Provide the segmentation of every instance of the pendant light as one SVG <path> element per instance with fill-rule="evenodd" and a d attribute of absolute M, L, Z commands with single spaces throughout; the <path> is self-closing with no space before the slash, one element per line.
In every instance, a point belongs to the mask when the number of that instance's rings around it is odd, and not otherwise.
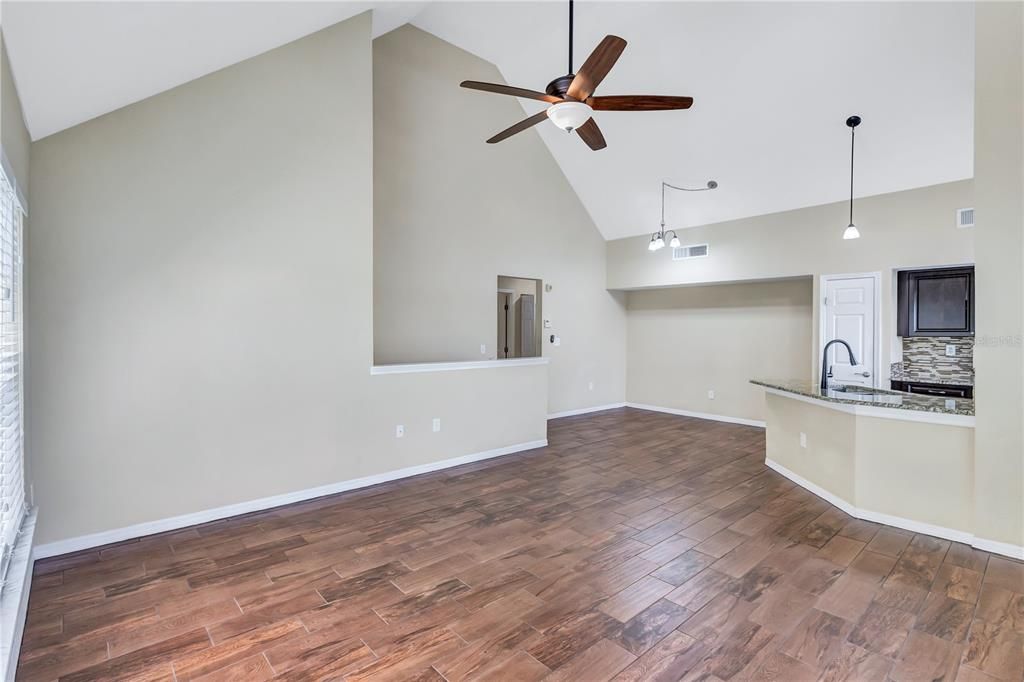
<path fill-rule="evenodd" d="M 661 218 L 660 229 L 652 235 L 651 239 L 648 245 L 648 251 L 658 251 L 666 245 L 665 214 L 665 189 L 669 188 L 681 191 L 692 192 L 700 192 L 714 189 L 718 187 L 718 183 L 713 180 L 709 180 L 704 188 L 690 188 L 675 186 L 663 181 L 661 188 Z M 673 229 L 668 231 L 671 235 L 668 245 L 673 248 L 677 248 L 681 246 L 681 242 Z"/>
<path fill-rule="evenodd" d="M 843 240 L 859 239 L 860 235 L 858 228 L 855 226 L 853 218 L 854 198 L 854 155 L 855 129 L 861 122 L 861 118 L 855 115 L 850 117 L 846 121 L 846 125 L 851 129 L 851 159 L 850 182 L 850 213 L 849 224 L 846 228 L 843 234 Z"/>

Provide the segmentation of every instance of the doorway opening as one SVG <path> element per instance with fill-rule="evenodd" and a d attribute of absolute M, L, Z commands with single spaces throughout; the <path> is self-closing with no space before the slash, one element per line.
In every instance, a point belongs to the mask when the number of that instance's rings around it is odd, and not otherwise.
<path fill-rule="evenodd" d="M 537 279 L 506 276 L 497 276 L 497 359 L 537 357 L 541 355 L 542 326 L 541 321 L 541 280 Z"/>

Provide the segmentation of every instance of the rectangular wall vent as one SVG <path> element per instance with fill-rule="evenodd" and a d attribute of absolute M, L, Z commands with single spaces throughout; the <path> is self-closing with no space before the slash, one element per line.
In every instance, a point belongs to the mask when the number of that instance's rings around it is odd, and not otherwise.
<path fill-rule="evenodd" d="M 957 214 L 956 223 L 957 227 L 961 229 L 974 227 L 975 222 L 974 215 L 974 208 L 963 208 L 957 209 L 956 216 Z"/>
<path fill-rule="evenodd" d="M 673 248 L 672 256 L 673 260 L 681 260 L 701 257 L 705 257 L 709 255 L 709 249 L 708 244 L 697 244 L 677 247 Z"/>

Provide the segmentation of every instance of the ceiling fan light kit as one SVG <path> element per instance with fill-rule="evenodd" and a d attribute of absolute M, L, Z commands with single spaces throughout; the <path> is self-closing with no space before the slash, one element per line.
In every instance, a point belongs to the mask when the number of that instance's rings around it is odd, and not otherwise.
<path fill-rule="evenodd" d="M 558 127 L 570 133 L 584 124 L 591 118 L 593 111 L 588 105 L 582 102 L 570 101 L 564 101 L 550 106 L 546 111 L 548 118 Z"/>
<path fill-rule="evenodd" d="M 563 130 L 574 132 L 594 151 L 607 147 L 605 139 L 592 115 L 594 111 L 650 111 L 688 109 L 693 103 L 692 97 L 640 95 L 594 97 L 593 93 L 616 63 L 626 46 L 626 41 L 618 36 L 608 35 L 597 46 L 577 72 L 573 73 L 573 0 L 569 0 L 569 73 L 552 80 L 543 92 L 501 84 L 464 80 L 460 85 L 464 88 L 542 101 L 551 105 L 546 110 L 531 116 L 498 133 L 486 141 L 491 144 L 500 142 L 541 122 L 546 118 Z"/>

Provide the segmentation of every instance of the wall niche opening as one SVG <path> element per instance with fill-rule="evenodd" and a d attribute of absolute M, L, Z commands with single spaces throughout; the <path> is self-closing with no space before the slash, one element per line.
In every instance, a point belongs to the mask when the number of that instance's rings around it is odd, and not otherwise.
<path fill-rule="evenodd" d="M 543 287 L 540 279 L 505 276 L 498 276 L 496 305 L 497 331 L 496 355 L 498 359 L 509 359 L 541 356 L 543 328 L 541 312 Z"/>

